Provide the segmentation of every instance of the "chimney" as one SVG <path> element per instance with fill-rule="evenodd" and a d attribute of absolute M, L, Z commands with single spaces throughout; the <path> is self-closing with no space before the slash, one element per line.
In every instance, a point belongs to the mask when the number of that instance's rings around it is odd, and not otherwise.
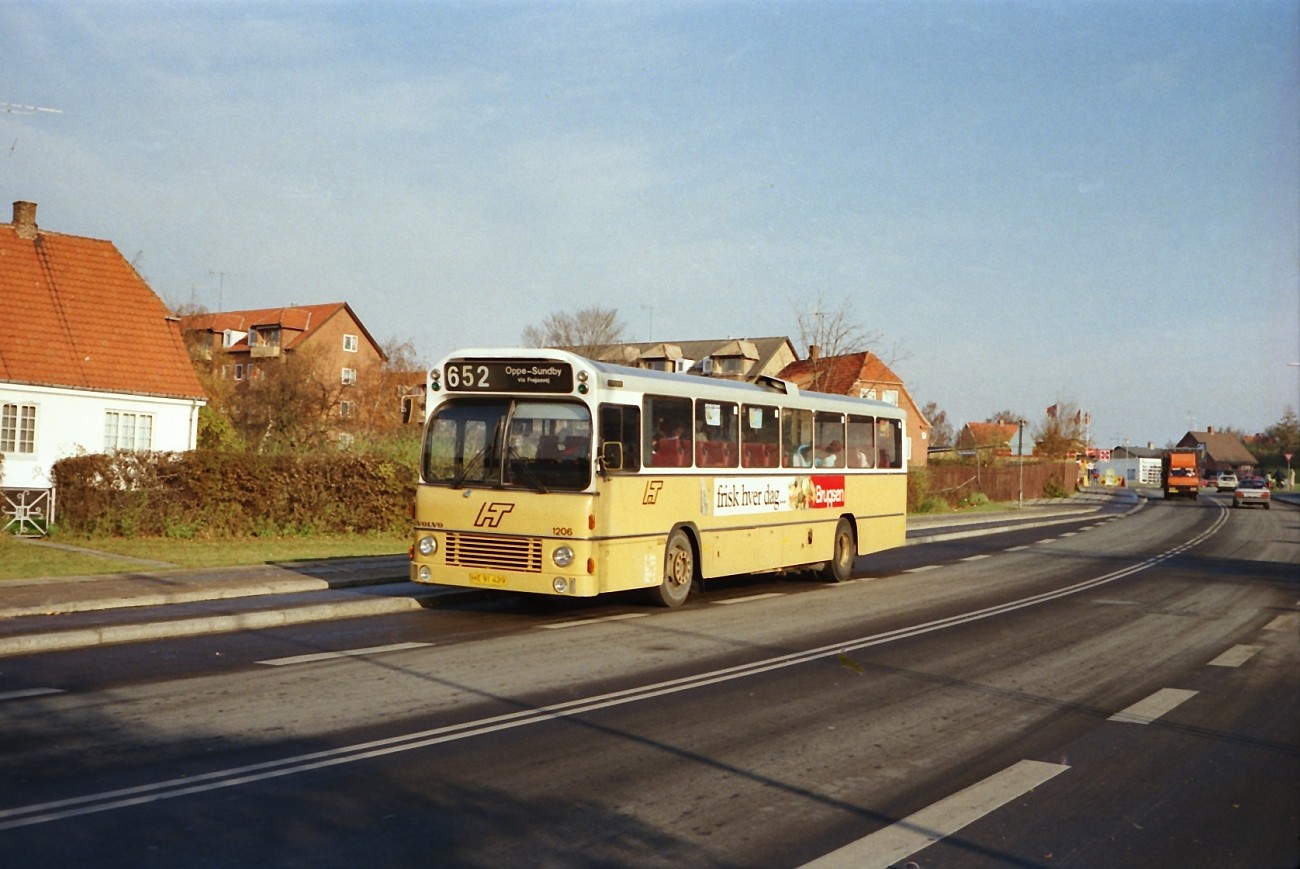
<path fill-rule="evenodd" d="M 820 356 L 820 346 L 813 344 L 809 346 L 808 354 L 809 352 L 809 361 L 816 363 Z"/>
<path fill-rule="evenodd" d="M 13 204 L 13 219 L 12 223 L 19 237 L 25 239 L 35 239 L 37 232 L 37 227 L 35 219 L 37 203 L 16 200 Z"/>
<path fill-rule="evenodd" d="M 1206 430 L 1206 434 L 1213 434 L 1214 432 L 1213 426 L 1207 426 Z"/>

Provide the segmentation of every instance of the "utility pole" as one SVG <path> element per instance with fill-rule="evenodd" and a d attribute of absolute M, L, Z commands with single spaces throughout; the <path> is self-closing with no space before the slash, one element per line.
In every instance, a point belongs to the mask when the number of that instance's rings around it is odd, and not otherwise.
<path fill-rule="evenodd" d="M 1019 485 L 1018 494 L 1018 509 L 1023 509 L 1023 440 L 1024 428 L 1026 423 L 1024 419 L 1020 419 L 1018 425 L 1018 444 L 1017 448 Z"/>

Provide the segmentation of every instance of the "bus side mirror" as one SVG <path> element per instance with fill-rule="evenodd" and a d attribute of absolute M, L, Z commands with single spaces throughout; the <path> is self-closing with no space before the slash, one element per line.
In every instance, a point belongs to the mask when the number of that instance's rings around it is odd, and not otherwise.
<path fill-rule="evenodd" d="M 614 471 L 621 470 L 623 466 L 623 446 L 621 442 L 613 441 L 605 441 L 601 447 L 601 462 L 605 471 Z"/>

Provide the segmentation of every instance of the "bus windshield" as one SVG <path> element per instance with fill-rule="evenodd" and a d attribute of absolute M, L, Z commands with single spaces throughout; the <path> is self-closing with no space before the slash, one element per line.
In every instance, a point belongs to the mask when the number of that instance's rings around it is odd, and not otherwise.
<path fill-rule="evenodd" d="M 423 447 L 422 466 L 426 483 L 457 486 L 519 487 L 541 492 L 583 490 L 590 484 L 592 429 L 590 413 L 585 405 L 573 401 L 513 400 L 506 398 L 457 398 L 441 404 L 428 423 Z"/>

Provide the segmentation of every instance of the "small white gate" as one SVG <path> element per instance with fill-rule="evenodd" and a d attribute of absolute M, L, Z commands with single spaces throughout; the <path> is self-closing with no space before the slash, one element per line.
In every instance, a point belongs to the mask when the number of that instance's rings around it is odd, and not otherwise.
<path fill-rule="evenodd" d="M 3 509 L 4 524 L 2 531 L 20 536 L 45 536 L 54 520 L 54 489 L 0 489 L 0 505 Z"/>

